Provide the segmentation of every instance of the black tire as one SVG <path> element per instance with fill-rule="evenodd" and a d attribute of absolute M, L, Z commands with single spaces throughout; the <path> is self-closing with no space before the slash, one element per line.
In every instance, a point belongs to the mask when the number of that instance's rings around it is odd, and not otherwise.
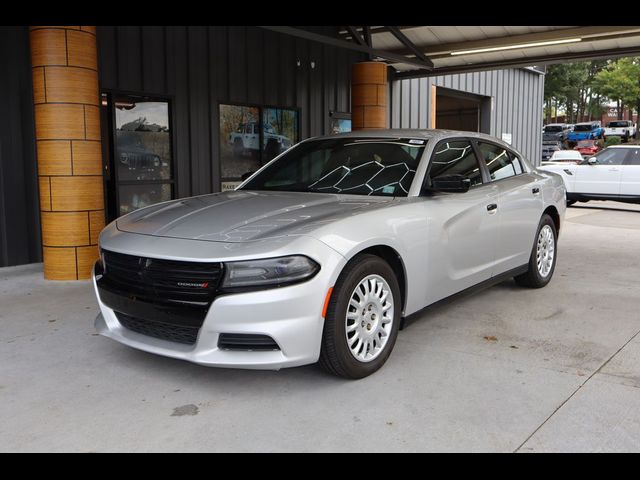
<path fill-rule="evenodd" d="M 380 368 L 387 360 L 395 344 L 399 328 L 401 313 L 401 300 L 398 282 L 393 270 L 384 260 L 374 255 L 363 254 L 357 256 L 349 262 L 341 273 L 335 285 L 328 305 L 323 332 L 319 364 L 328 372 L 347 379 L 359 379 L 372 374 Z M 351 297 L 359 283 L 368 276 L 375 274 L 383 278 L 390 287 L 394 312 L 388 340 L 376 358 L 367 362 L 357 360 L 351 352 L 347 342 L 346 325 L 345 320 Z"/>
<path fill-rule="evenodd" d="M 518 285 L 531 288 L 541 288 L 547 285 L 553 276 L 557 259 L 557 232 L 555 224 L 552 218 L 547 214 L 543 214 L 537 229 L 531 253 L 527 272 L 513 278 Z M 545 226 L 549 226 L 553 232 L 554 252 L 552 263 L 549 273 L 545 276 L 541 275 L 538 269 L 537 262 L 537 249 L 539 236 L 541 231 Z"/>

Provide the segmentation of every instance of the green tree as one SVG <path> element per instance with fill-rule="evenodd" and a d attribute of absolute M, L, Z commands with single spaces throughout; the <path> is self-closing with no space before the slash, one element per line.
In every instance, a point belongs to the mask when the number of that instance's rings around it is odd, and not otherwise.
<path fill-rule="evenodd" d="M 606 67 L 595 76 L 594 86 L 594 90 L 613 101 L 617 102 L 618 108 L 618 119 L 622 119 L 622 117 L 625 105 L 630 107 L 630 115 L 634 105 L 640 112 L 640 59 L 637 57 L 629 57 L 611 61 Z"/>

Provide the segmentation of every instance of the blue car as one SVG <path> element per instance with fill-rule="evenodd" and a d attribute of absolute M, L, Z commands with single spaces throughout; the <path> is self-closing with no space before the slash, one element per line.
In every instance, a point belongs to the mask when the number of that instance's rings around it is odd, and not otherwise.
<path fill-rule="evenodd" d="M 570 142 L 577 142 L 583 140 L 600 139 L 604 137 L 604 129 L 599 121 L 597 122 L 590 122 L 580 123 L 576 124 L 573 130 L 568 135 L 567 140 Z"/>

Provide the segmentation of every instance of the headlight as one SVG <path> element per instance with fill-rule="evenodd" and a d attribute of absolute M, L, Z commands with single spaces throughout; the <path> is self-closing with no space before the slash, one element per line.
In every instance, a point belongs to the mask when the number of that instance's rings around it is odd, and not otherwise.
<path fill-rule="evenodd" d="M 225 273 L 222 285 L 223 289 L 229 289 L 253 287 L 261 287 L 265 288 L 282 286 L 300 282 L 312 277 L 321 269 L 317 263 L 305 256 L 289 256 L 277 258 L 243 261 L 225 263 Z"/>

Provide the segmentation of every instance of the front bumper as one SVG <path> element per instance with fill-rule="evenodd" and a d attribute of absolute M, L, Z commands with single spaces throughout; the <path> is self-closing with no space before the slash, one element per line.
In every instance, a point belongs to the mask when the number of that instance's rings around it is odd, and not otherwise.
<path fill-rule="evenodd" d="M 309 238 L 306 254 L 321 264 L 321 269 L 316 276 L 306 282 L 290 286 L 252 292 L 221 295 L 214 299 L 207 313 L 194 345 L 181 344 L 144 335 L 125 328 L 118 320 L 115 312 L 101 301 L 99 288 L 94 274 L 93 281 L 101 313 L 96 317 L 95 326 L 98 333 L 134 348 L 156 354 L 188 361 L 207 366 L 274 370 L 314 363 L 319 359 L 323 324 L 322 311 L 327 291 L 335 282 L 345 263 L 344 257 L 317 240 Z M 278 344 L 280 350 L 258 351 L 243 351 L 222 349 L 218 347 L 218 340 L 221 333 L 268 335 Z"/>

